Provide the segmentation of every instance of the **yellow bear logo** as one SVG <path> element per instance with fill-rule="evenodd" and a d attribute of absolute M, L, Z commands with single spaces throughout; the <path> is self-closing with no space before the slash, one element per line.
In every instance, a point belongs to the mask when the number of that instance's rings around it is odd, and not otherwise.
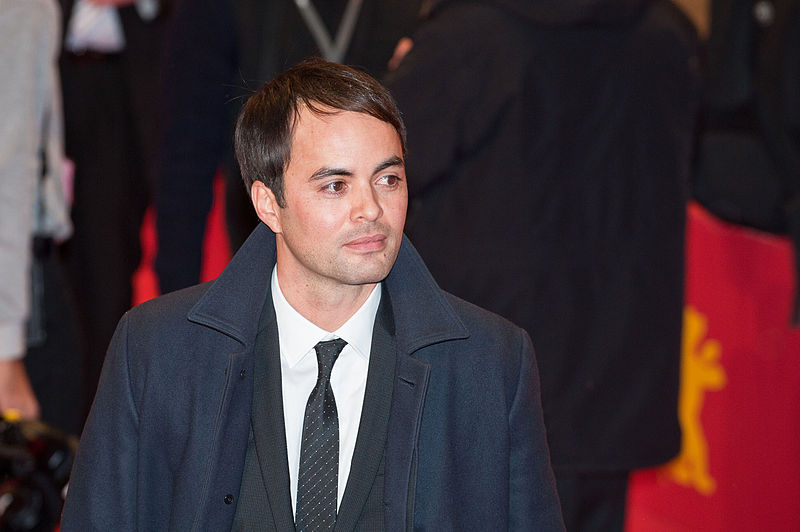
<path fill-rule="evenodd" d="M 726 383 L 726 374 L 720 362 L 722 349 L 718 341 L 706 338 L 707 332 L 707 318 L 692 307 L 687 307 L 684 312 L 684 328 L 682 342 L 681 386 L 679 398 L 679 418 L 682 430 L 682 446 L 680 455 L 664 466 L 663 470 L 671 479 L 683 486 L 692 487 L 704 495 L 710 495 L 715 491 L 716 483 L 709 471 L 708 460 L 708 445 L 701 422 L 701 414 L 706 391 L 722 390 Z"/>

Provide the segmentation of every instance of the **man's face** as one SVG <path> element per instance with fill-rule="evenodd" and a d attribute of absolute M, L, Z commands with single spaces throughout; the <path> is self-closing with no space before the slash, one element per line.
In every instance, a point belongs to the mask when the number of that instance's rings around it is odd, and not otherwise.
<path fill-rule="evenodd" d="M 285 208 L 274 206 L 274 216 L 263 219 L 277 235 L 278 273 L 282 286 L 288 282 L 301 289 L 328 290 L 347 285 L 361 285 L 378 283 L 386 277 L 395 261 L 401 243 L 407 205 L 407 190 L 400 138 L 394 128 L 389 124 L 363 113 L 341 111 L 331 115 L 317 115 L 303 108 L 295 125 L 292 142 L 290 161 L 284 176 Z"/>

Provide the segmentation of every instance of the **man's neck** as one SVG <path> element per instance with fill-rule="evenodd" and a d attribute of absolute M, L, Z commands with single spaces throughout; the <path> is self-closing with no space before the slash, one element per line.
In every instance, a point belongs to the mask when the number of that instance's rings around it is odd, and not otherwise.
<path fill-rule="evenodd" d="M 334 331 L 341 327 L 349 318 L 353 316 L 369 297 L 377 283 L 357 285 L 316 286 L 312 287 L 305 283 L 296 282 L 281 275 L 281 270 L 279 266 L 277 272 L 278 282 L 285 299 L 295 310 L 312 323 L 328 332 Z"/>

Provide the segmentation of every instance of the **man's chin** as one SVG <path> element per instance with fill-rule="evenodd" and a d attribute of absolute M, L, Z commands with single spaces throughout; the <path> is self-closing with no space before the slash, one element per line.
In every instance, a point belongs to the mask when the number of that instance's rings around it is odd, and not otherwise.
<path fill-rule="evenodd" d="M 344 276 L 347 284 L 356 285 L 374 284 L 383 281 L 387 276 L 392 267 L 384 264 L 380 265 L 375 265 L 372 267 L 352 267 Z"/>

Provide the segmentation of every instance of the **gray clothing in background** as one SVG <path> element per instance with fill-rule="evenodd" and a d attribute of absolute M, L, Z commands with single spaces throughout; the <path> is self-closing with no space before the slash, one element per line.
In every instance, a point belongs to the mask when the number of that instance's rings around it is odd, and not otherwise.
<path fill-rule="evenodd" d="M 0 359 L 20 358 L 25 352 L 26 321 L 30 313 L 30 271 L 33 236 L 48 236 L 60 240 L 69 236 L 71 228 L 61 186 L 63 149 L 60 96 L 56 62 L 59 44 L 60 18 L 57 4 L 48 0 L 0 0 L 0 86 L 0 188 L 0 277 L 3 281 L 0 285 Z"/>

